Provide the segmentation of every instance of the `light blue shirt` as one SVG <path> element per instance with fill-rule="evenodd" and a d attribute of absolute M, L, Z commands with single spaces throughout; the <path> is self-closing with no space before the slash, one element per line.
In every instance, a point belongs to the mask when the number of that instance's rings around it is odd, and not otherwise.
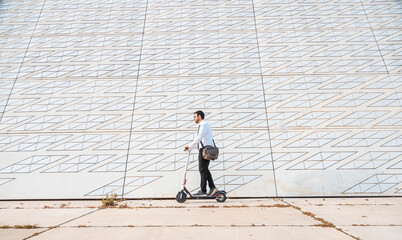
<path fill-rule="evenodd" d="M 197 137 L 189 144 L 189 152 L 191 152 L 191 150 L 198 148 L 198 143 L 201 141 L 205 147 L 207 145 L 214 146 L 213 141 L 213 137 L 211 128 L 209 124 L 204 120 L 203 120 L 199 123 L 200 127 Z M 200 147 L 202 147 L 201 145 L 200 143 Z"/>

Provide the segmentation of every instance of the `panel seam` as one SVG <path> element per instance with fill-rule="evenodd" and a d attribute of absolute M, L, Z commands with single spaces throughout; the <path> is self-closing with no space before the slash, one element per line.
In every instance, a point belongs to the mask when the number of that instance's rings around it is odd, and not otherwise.
<path fill-rule="evenodd" d="M 135 103 L 137 94 L 138 80 L 140 76 L 140 68 L 142 53 L 144 42 L 145 31 L 147 14 L 148 6 L 148 1 L 147 1 L 145 9 L 144 19 L 143 28 L 143 32 L 141 42 L 140 52 L 139 57 L 138 64 L 136 81 L 133 102 L 133 106 L 132 110 L 131 121 L 130 130 L 128 138 L 128 143 L 126 159 L 124 174 L 123 181 L 121 197 L 124 198 L 125 190 L 125 186 L 127 175 L 128 162 L 131 144 L 131 137 L 133 130 L 133 126 L 135 107 Z"/>

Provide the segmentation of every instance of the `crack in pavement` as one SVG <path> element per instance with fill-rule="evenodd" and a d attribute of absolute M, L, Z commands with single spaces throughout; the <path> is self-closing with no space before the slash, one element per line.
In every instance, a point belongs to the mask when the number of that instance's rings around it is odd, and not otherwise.
<path fill-rule="evenodd" d="M 305 215 L 309 216 L 315 220 L 320 222 L 322 223 L 314 226 L 323 227 L 325 227 L 334 228 L 334 229 L 343 233 L 351 237 L 356 240 L 360 240 L 361 239 L 357 237 L 344 231 L 344 230 L 338 227 L 334 224 L 325 220 L 326 219 L 316 217 L 316 215 L 310 212 L 304 211 L 299 207 L 291 204 L 282 199 L 281 200 L 281 201 L 289 205 L 293 208 L 300 211 Z"/>
<path fill-rule="evenodd" d="M 39 235 L 46 232 L 56 228 L 58 228 L 62 225 L 70 222 L 80 218 L 91 214 L 95 212 L 100 210 L 101 209 L 96 209 L 92 211 L 81 215 L 79 216 L 66 221 L 54 226 L 49 227 L 45 227 L 48 229 L 43 230 L 43 231 L 32 234 L 32 235 L 25 238 L 22 240 L 26 240 Z"/>

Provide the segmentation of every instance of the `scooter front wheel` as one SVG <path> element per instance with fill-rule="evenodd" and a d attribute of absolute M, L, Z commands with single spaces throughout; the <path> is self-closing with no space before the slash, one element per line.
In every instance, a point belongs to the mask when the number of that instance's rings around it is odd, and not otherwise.
<path fill-rule="evenodd" d="M 184 203 L 186 200 L 186 195 L 184 191 L 180 191 L 176 196 L 176 198 L 177 202 L 182 203 Z"/>
<path fill-rule="evenodd" d="M 225 192 L 219 192 L 216 194 L 216 198 L 217 202 L 225 202 L 227 198 Z"/>

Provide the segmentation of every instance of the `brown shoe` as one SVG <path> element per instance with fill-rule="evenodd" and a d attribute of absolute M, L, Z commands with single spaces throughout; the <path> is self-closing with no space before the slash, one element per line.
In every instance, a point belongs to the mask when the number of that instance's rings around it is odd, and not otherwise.
<path fill-rule="evenodd" d="M 209 196 L 213 196 L 217 194 L 218 190 L 215 186 L 214 188 L 210 189 L 209 193 L 208 194 Z"/>
<path fill-rule="evenodd" d="M 204 192 L 200 190 L 196 193 L 192 195 L 197 196 L 203 196 L 207 195 L 207 192 Z"/>

